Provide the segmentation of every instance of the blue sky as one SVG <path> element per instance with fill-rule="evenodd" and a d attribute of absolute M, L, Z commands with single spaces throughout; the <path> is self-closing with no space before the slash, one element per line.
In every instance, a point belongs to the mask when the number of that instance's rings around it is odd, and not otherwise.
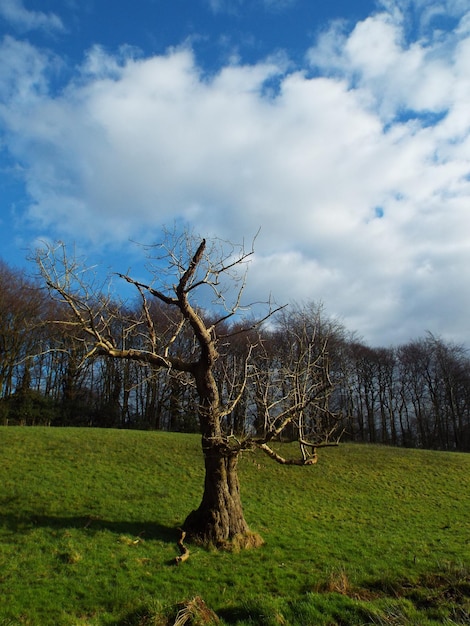
<path fill-rule="evenodd" d="M 41 242 L 60 239 L 102 265 L 121 271 L 133 267 L 140 273 L 139 250 L 131 241 L 158 241 L 162 226 L 179 222 L 205 236 L 216 236 L 236 242 L 249 240 L 261 228 L 248 278 L 247 299 L 260 300 L 272 293 L 278 302 L 322 300 L 328 312 L 373 345 L 395 344 L 421 336 L 427 331 L 470 346 L 470 0 L 403 0 L 314 2 L 310 0 L 142 0 L 106 2 L 95 0 L 0 0 L 0 258 L 14 266 L 28 266 L 24 258 Z"/>

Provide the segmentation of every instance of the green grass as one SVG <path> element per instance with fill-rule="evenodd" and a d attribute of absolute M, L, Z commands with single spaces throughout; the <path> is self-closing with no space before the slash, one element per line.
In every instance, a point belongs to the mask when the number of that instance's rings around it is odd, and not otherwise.
<path fill-rule="evenodd" d="M 199 437 L 192 435 L 114 430 L 1 427 L 0 436 L 0 626 L 24 624 L 33 626 L 174 625 L 178 612 L 191 610 L 190 600 L 199 596 L 225 625 L 329 626 L 469 624 L 470 616 L 470 455 L 344 444 L 321 452 L 317 467 L 281 467 L 259 453 L 244 455 L 240 467 L 243 500 L 249 525 L 266 540 L 261 549 L 231 554 L 192 547 L 189 560 L 177 567 L 173 563 L 177 553 L 176 528 L 199 502 L 202 493 L 203 471 Z M 208 623 L 201 615 L 185 624 Z"/>

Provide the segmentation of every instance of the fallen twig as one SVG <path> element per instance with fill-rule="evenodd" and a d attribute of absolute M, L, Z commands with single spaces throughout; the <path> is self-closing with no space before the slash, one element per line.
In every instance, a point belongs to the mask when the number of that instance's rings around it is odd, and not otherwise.
<path fill-rule="evenodd" d="M 184 530 L 180 529 L 180 536 L 178 540 L 177 539 L 177 544 L 180 551 L 180 556 L 177 556 L 175 560 L 177 565 L 189 558 L 189 551 L 187 547 L 183 543 L 186 536 L 186 532 Z"/>

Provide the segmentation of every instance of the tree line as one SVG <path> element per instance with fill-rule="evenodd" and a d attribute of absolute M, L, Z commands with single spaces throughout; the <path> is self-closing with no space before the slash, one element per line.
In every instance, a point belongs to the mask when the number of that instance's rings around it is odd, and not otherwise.
<path fill-rule="evenodd" d="M 337 320 L 327 316 L 319 302 L 284 307 L 264 325 L 241 329 L 241 322 L 217 319 L 218 358 L 215 365 L 220 397 L 227 400 L 237 395 L 233 410 L 223 416 L 225 430 L 237 437 L 264 431 L 268 412 L 282 414 L 285 399 L 302 407 L 302 434 L 307 441 L 319 433 L 324 441 L 342 434 L 343 440 L 470 452 L 470 359 L 466 348 L 429 334 L 399 346 L 377 348 L 366 345 Z M 115 427 L 199 432 L 197 390 L 186 372 L 125 358 L 117 359 L 98 351 L 91 353 L 87 342 L 78 329 L 68 306 L 52 297 L 40 282 L 0 261 L 0 424 Z M 174 354 L 190 358 L 195 350 L 193 334 L 186 329 L 175 334 L 176 317 L 156 298 L 126 302 L 114 299 L 97 284 L 90 287 L 88 306 L 93 308 L 96 321 L 106 308 L 108 329 L 119 340 L 121 348 L 138 350 L 144 348 L 142 326 L 151 319 L 153 331 L 165 340 Z M 313 383 L 329 391 L 314 403 L 298 401 L 311 391 Z M 211 308 L 201 312 L 210 328 Z M 289 438 L 289 424 L 281 436 Z"/>

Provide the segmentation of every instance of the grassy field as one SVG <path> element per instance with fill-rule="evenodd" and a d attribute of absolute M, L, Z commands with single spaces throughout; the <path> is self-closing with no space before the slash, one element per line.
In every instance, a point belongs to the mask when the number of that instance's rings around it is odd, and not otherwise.
<path fill-rule="evenodd" d="M 322 451 L 318 465 L 306 468 L 279 466 L 260 454 L 245 454 L 239 467 L 247 522 L 266 539 L 262 549 L 231 554 L 192 548 L 189 560 L 175 567 L 177 527 L 200 501 L 203 477 L 199 437 L 192 435 L 133 431 L 0 427 L 0 626 L 26 625 L 39 626 L 103 625 L 154 626 L 210 624 L 211 609 L 223 625 L 328 626 L 470 624 L 470 455 L 350 445 Z"/>

